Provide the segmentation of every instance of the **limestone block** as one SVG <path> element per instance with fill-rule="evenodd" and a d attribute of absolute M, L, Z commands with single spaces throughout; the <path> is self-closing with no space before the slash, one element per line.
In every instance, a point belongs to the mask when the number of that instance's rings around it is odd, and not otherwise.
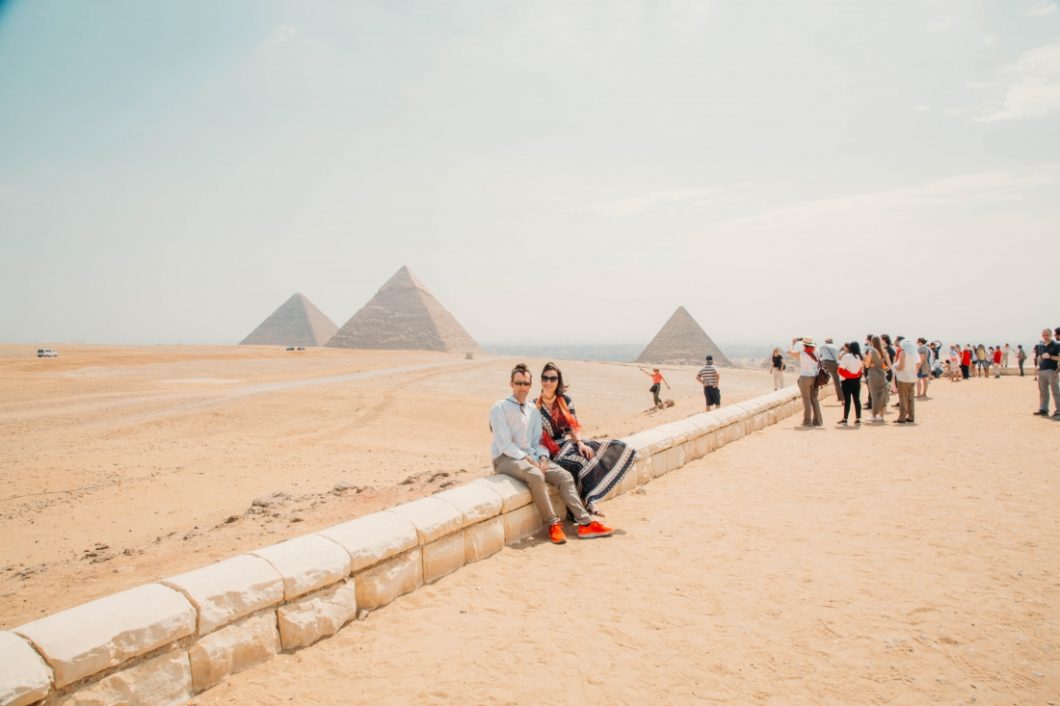
<path fill-rule="evenodd" d="M 410 521 L 416 528 L 420 545 L 426 545 L 460 530 L 463 525 L 463 514 L 451 505 L 433 497 L 427 497 L 396 506 L 386 511 Z"/>
<path fill-rule="evenodd" d="M 198 635 L 204 635 L 268 606 L 280 603 L 284 598 L 283 579 L 271 565 L 263 559 L 248 555 L 241 555 L 165 579 L 163 584 L 181 591 L 198 610 Z"/>
<path fill-rule="evenodd" d="M 423 583 L 421 550 L 417 547 L 409 552 L 390 558 L 366 570 L 357 573 L 355 577 L 358 607 L 366 609 L 374 610 L 389 603 L 400 596 L 418 589 Z"/>
<path fill-rule="evenodd" d="M 290 600 L 340 580 L 348 574 L 350 558 L 346 551 L 336 543 L 319 535 L 309 534 L 256 550 L 251 554 L 269 562 L 272 566 L 283 578 L 285 600 Z"/>
<path fill-rule="evenodd" d="M 75 691 L 57 700 L 56 706 L 172 706 L 186 703 L 192 696 L 192 682 L 188 654 L 183 650 L 176 650 L 151 659 L 111 675 L 97 682 Z"/>
<path fill-rule="evenodd" d="M 715 427 L 715 429 L 697 436 L 694 442 L 696 457 L 702 457 L 717 449 L 718 431 Z"/>
<path fill-rule="evenodd" d="M 419 541 L 415 526 L 408 520 L 393 513 L 385 512 L 376 512 L 320 531 L 316 533 L 342 546 L 350 556 L 350 572 L 356 572 L 417 546 Z"/>
<path fill-rule="evenodd" d="M 516 509 L 503 515 L 505 538 L 506 545 L 515 544 L 541 530 L 544 526 L 543 521 L 535 505 L 530 504 Z"/>
<path fill-rule="evenodd" d="M 654 477 L 654 467 L 653 456 L 647 453 L 639 454 L 635 469 L 638 477 L 638 485 L 644 485 L 650 482 Z"/>
<path fill-rule="evenodd" d="M 499 552 L 505 545 L 504 523 L 502 517 L 498 515 L 465 529 L 465 562 L 469 564 L 480 560 Z"/>
<path fill-rule="evenodd" d="M 501 513 L 502 503 L 500 496 L 488 486 L 475 483 L 470 483 L 438 493 L 432 496 L 437 499 L 448 503 L 461 512 L 463 516 L 463 527 L 468 527 L 490 518 L 498 517 Z"/>
<path fill-rule="evenodd" d="M 277 609 L 277 620 L 283 649 L 290 650 L 310 645 L 320 639 L 334 634 L 345 624 L 356 617 L 358 608 L 356 585 L 354 578 L 297 600 Z"/>
<path fill-rule="evenodd" d="M 448 535 L 421 548 L 423 559 L 423 577 L 424 583 L 431 583 L 444 576 L 464 566 L 466 559 L 466 544 L 463 530 L 456 533 Z"/>
<path fill-rule="evenodd" d="M 200 638 L 188 651 L 194 692 L 200 692 L 219 683 L 228 676 L 268 660 L 279 651 L 280 643 L 275 612 L 270 610 L 250 617 Z"/>
<path fill-rule="evenodd" d="M 52 681 L 52 671 L 28 642 L 23 638 L 11 632 L 3 631 L 0 635 L 0 704 L 7 706 L 23 706 L 37 702 L 48 694 Z"/>
<path fill-rule="evenodd" d="M 670 447 L 673 442 L 672 437 L 665 431 L 663 427 L 658 427 L 642 431 L 625 438 L 626 443 L 636 449 L 640 454 L 647 455 L 651 455 L 665 449 Z"/>
<path fill-rule="evenodd" d="M 525 484 L 509 476 L 502 474 L 498 474 L 474 481 L 471 485 L 480 484 L 489 488 L 500 496 L 502 503 L 501 512 L 506 513 L 523 506 L 532 503 L 532 497 L 528 488 Z"/>
<path fill-rule="evenodd" d="M 677 453 L 675 449 L 671 448 L 657 453 L 652 456 L 653 473 L 655 478 L 661 476 L 677 468 Z"/>
<path fill-rule="evenodd" d="M 18 627 L 13 631 L 32 641 L 53 670 L 56 689 L 92 675 L 194 633 L 196 626 L 195 608 L 178 592 L 158 584 L 148 584 L 114 594 L 37 620 Z"/>

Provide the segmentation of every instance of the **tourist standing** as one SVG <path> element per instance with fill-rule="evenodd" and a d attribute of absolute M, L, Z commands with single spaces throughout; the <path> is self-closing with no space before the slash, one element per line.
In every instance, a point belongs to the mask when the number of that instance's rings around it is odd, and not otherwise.
<path fill-rule="evenodd" d="M 888 389 L 887 374 L 891 365 L 891 360 L 884 347 L 880 336 L 873 336 L 870 347 L 867 351 L 863 362 L 871 401 L 872 422 L 884 423 L 887 403 L 889 398 Z"/>
<path fill-rule="evenodd" d="M 838 352 L 831 337 L 827 337 L 823 346 L 819 348 L 819 356 L 823 367 L 832 381 L 837 397 L 837 402 L 843 402 L 843 396 L 840 378 L 837 371 L 839 358 Z"/>
<path fill-rule="evenodd" d="M 1001 378 L 1001 372 L 1003 356 L 1001 345 L 995 347 L 993 356 L 994 374 L 995 378 Z"/>
<path fill-rule="evenodd" d="M 710 412 L 713 406 L 720 407 L 721 401 L 720 390 L 719 386 L 720 380 L 720 375 L 713 364 L 713 356 L 708 354 L 705 358 L 706 365 L 700 370 L 695 379 L 703 385 L 706 405 L 706 411 Z"/>
<path fill-rule="evenodd" d="M 961 352 L 961 360 L 960 364 L 962 379 L 969 379 L 970 375 L 970 370 L 972 363 L 972 353 L 970 344 L 966 343 Z"/>
<path fill-rule="evenodd" d="M 890 394 L 897 394 L 897 387 L 894 381 L 893 372 L 893 362 L 895 361 L 897 353 L 889 334 L 884 333 L 880 335 L 886 352 L 887 352 L 891 366 L 887 371 L 886 378 L 889 384 Z"/>
<path fill-rule="evenodd" d="M 1060 342 L 1054 339 L 1052 330 L 1044 329 L 1042 335 L 1041 351 L 1038 357 L 1039 361 L 1037 374 L 1040 397 L 1039 411 L 1035 413 L 1041 416 L 1048 416 L 1049 399 L 1051 393 L 1054 409 L 1053 418 L 1060 420 L 1060 382 L 1058 382 L 1058 360 L 1060 360 Z"/>
<path fill-rule="evenodd" d="M 799 364 L 799 373 L 798 386 L 801 394 L 803 405 L 803 416 L 802 427 L 819 427 L 823 425 L 816 381 L 818 373 L 822 368 L 813 339 L 808 337 L 802 338 L 793 338 L 789 354 L 796 358 Z"/>
<path fill-rule="evenodd" d="M 771 372 L 775 391 L 781 389 L 784 385 L 784 374 L 785 364 L 782 352 L 779 347 L 774 347 L 771 358 Z"/>
<path fill-rule="evenodd" d="M 976 346 L 974 353 L 975 361 L 975 377 L 987 377 L 988 373 L 987 367 L 989 366 L 986 348 L 981 343 Z"/>
<path fill-rule="evenodd" d="M 838 365 L 838 373 L 842 379 L 843 403 L 844 407 L 843 418 L 838 424 L 843 425 L 847 424 L 852 401 L 856 415 L 855 424 L 860 426 L 862 410 L 860 396 L 860 389 L 863 366 L 860 348 L 857 342 L 853 341 L 846 345 Z"/>
<path fill-rule="evenodd" d="M 1022 378 L 1024 375 L 1024 367 L 1027 356 L 1021 344 L 1017 344 L 1017 361 L 1019 369 L 1019 374 Z"/>
<path fill-rule="evenodd" d="M 919 363 L 917 372 L 916 393 L 916 397 L 923 398 L 927 398 L 927 391 L 932 372 L 932 350 L 927 344 L 926 338 L 920 336 L 917 340 L 917 351 L 919 358 Z"/>
<path fill-rule="evenodd" d="M 1002 358 L 1002 368 L 1009 368 L 1010 345 L 1006 342 L 1003 347 Z"/>
<path fill-rule="evenodd" d="M 655 409 L 661 409 L 663 405 L 660 395 L 661 384 L 666 384 L 668 390 L 671 389 L 668 383 L 658 368 L 653 368 L 651 373 L 640 367 L 640 371 L 652 378 L 652 386 L 649 388 L 653 395 L 653 404 Z"/>
<path fill-rule="evenodd" d="M 910 340 L 899 336 L 897 340 L 898 346 L 898 358 L 894 365 L 895 377 L 899 400 L 899 416 L 895 423 L 901 424 L 915 422 L 915 389 L 917 381 L 917 371 L 919 367 L 919 358 L 916 345 Z"/>

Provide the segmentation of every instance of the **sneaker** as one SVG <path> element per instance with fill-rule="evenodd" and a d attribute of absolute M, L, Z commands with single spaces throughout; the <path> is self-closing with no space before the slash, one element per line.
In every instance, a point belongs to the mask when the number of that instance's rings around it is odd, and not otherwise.
<path fill-rule="evenodd" d="M 840 425 L 844 426 L 848 424 L 847 420 L 839 420 L 836 425 Z"/>
<path fill-rule="evenodd" d="M 861 425 L 862 421 L 860 418 L 855 420 L 855 425 Z"/>
<path fill-rule="evenodd" d="M 557 544 L 564 544 L 567 540 L 561 523 L 558 522 L 550 526 L 549 531 L 549 538 L 552 543 Z"/>
<path fill-rule="evenodd" d="M 578 536 L 582 539 L 586 539 L 611 536 L 613 533 L 613 529 L 595 520 L 585 525 L 579 525 L 578 530 Z"/>
<path fill-rule="evenodd" d="M 907 420 L 903 419 L 899 419 L 894 423 L 901 424 L 906 424 L 907 422 Z"/>
<path fill-rule="evenodd" d="M 1048 416 L 1048 414 L 1047 410 L 1039 410 L 1033 413 L 1033 414 L 1037 416 Z"/>

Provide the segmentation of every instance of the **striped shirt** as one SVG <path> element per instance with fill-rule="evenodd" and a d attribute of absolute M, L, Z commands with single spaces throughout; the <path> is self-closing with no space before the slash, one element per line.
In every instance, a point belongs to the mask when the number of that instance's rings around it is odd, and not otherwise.
<path fill-rule="evenodd" d="M 718 373 L 716 369 L 713 365 L 706 365 L 699 371 L 698 378 L 705 387 L 717 387 L 718 383 Z"/>

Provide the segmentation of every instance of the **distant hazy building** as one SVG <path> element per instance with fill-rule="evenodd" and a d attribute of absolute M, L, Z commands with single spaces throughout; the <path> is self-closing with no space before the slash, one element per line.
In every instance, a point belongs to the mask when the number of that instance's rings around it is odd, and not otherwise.
<path fill-rule="evenodd" d="M 268 345 L 323 346 L 339 328 L 309 300 L 303 294 L 295 293 L 246 337 L 241 341 L 240 345 Z"/>
<path fill-rule="evenodd" d="M 403 349 L 445 351 L 468 353 L 481 351 L 478 344 L 446 309 L 404 265 L 379 290 L 368 303 L 353 315 L 325 345 L 332 347 L 371 349 Z"/>
<path fill-rule="evenodd" d="M 730 361 L 683 306 L 679 306 L 636 360 L 637 363 L 702 364 L 707 354 L 714 356 L 714 365 L 733 367 Z"/>

